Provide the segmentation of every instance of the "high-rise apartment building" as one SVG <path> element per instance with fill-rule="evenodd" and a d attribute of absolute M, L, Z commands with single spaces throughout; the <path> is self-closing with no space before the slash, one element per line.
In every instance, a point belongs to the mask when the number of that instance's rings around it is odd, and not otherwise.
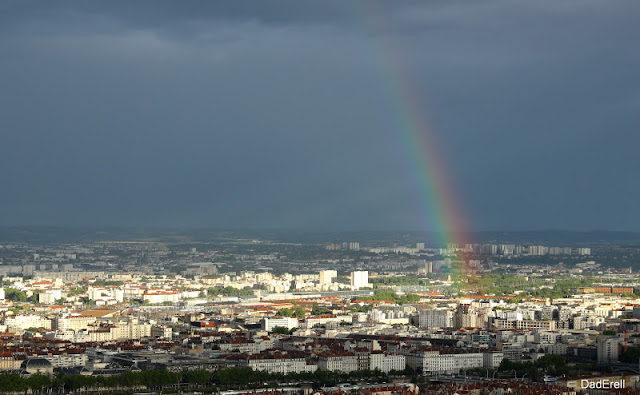
<path fill-rule="evenodd" d="M 597 340 L 597 356 L 598 364 L 607 364 L 618 361 L 619 343 L 620 343 L 619 338 L 611 336 L 600 336 Z"/>
<path fill-rule="evenodd" d="M 351 285 L 352 289 L 357 289 L 364 288 L 369 286 L 368 279 L 368 271 L 355 271 L 351 273 Z"/>
<path fill-rule="evenodd" d="M 334 281 L 337 277 L 337 271 L 335 270 L 323 270 L 319 272 L 320 284 L 324 285 L 328 285 L 334 282 Z"/>

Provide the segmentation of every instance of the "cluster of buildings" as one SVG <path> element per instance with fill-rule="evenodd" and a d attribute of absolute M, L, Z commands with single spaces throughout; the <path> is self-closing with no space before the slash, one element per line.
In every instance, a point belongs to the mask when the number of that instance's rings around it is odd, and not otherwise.
<path fill-rule="evenodd" d="M 94 287 L 89 284 L 80 297 L 96 301 L 108 296 L 116 299 L 116 303 L 84 309 L 74 303 L 50 304 L 22 304 L 5 300 L 0 321 L 0 331 L 7 340 L 0 343 L 3 359 L 0 368 L 10 372 L 28 358 L 45 358 L 55 367 L 82 367 L 90 363 L 108 363 L 110 353 L 97 351 L 122 344 L 144 345 L 144 351 L 154 350 L 146 366 L 153 366 L 159 355 L 168 361 L 166 367 L 186 366 L 195 359 L 214 369 L 232 366 L 245 366 L 274 373 L 311 372 L 318 370 L 352 371 L 361 370 L 402 371 L 407 367 L 426 374 L 458 373 L 470 369 L 496 370 L 504 358 L 518 362 L 533 361 L 545 355 L 561 355 L 570 360 L 607 364 L 616 363 L 626 348 L 640 346 L 640 337 L 632 336 L 640 330 L 640 299 L 624 298 L 608 294 L 577 294 L 573 297 L 553 300 L 533 299 L 514 304 L 495 297 L 458 298 L 435 293 L 421 293 L 419 302 L 402 304 L 369 298 L 302 293 L 291 299 L 250 297 L 242 300 L 222 299 L 215 295 L 201 297 L 201 290 L 185 280 L 165 279 L 165 286 L 173 283 L 173 290 L 161 291 L 154 287 L 144 288 L 154 282 Z M 164 293 L 182 295 L 180 304 L 130 304 L 134 300 Z M 356 288 L 367 283 L 366 272 L 353 272 L 350 280 Z M 43 289 L 38 295 L 46 294 L 46 288 L 40 281 L 23 280 L 22 284 L 36 285 Z M 323 271 L 318 277 L 332 282 L 336 276 L 332 271 Z M 296 316 L 286 315 L 285 310 L 300 309 L 303 313 Z M 56 279 L 48 284 L 53 287 L 62 280 Z M 78 357 L 78 349 L 84 350 L 84 357 Z M 73 289 L 63 283 L 59 289 Z M 138 355 L 139 362 L 147 360 Z"/>
<path fill-rule="evenodd" d="M 60 372 L 101 375 L 148 369 L 184 370 L 203 369 L 214 371 L 229 367 L 246 367 L 275 374 L 310 373 L 320 371 L 351 372 L 377 370 L 385 373 L 409 372 L 432 376 L 464 374 L 469 371 L 495 372 L 505 360 L 530 363 L 548 355 L 559 355 L 569 362 L 606 365 L 622 364 L 628 348 L 640 346 L 640 300 L 628 295 L 640 291 L 628 273 L 608 283 L 572 289 L 568 297 L 554 299 L 526 297 L 512 303 L 519 294 L 482 296 L 472 291 L 460 297 L 450 277 L 436 275 L 446 266 L 456 266 L 457 252 L 504 255 L 591 255 L 589 249 L 509 245 L 451 245 L 436 251 L 420 243 L 414 247 L 362 247 L 356 242 L 318 247 L 332 255 L 305 259 L 286 257 L 298 253 L 295 246 L 285 245 L 281 255 L 253 240 L 242 245 L 211 250 L 170 246 L 159 243 L 142 246 L 138 244 L 6 249 L 1 246 L 0 329 L 0 371 L 27 375 Z M 556 270 L 507 265 L 500 267 L 518 275 L 543 278 L 547 287 L 554 288 Z M 496 269 L 484 260 L 469 259 L 465 263 L 471 274 Z M 602 270 L 595 262 L 584 262 L 568 271 L 577 279 L 585 272 Z M 373 257 L 370 264 L 356 260 L 361 253 L 416 255 L 407 257 Z M 388 281 L 396 277 L 420 277 L 419 285 Z M 288 260 L 293 263 L 276 271 L 268 268 Z M 415 387 L 400 387 L 397 393 L 413 392 Z M 177 265 L 174 269 L 161 268 L 163 261 Z M 342 250 L 346 255 L 332 261 Z M 326 393 L 341 392 L 327 387 Z M 458 390 L 468 384 L 456 384 Z"/>

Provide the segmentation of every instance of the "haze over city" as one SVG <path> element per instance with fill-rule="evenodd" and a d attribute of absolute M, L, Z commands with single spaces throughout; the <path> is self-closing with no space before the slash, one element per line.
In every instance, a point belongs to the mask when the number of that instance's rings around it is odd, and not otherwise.
<path fill-rule="evenodd" d="M 639 3 L 635 1 L 409 1 L 405 2 L 305 1 L 128 2 L 8 1 L 0 2 L 0 145 L 1 225 L 254 227 L 343 230 L 436 230 L 428 219 L 441 208 L 418 191 L 437 189 L 439 184 L 422 179 L 419 172 L 435 165 L 425 153 L 411 154 L 407 135 L 422 136 L 441 156 L 437 171 L 449 185 L 470 230 L 573 229 L 639 230 L 638 181 L 640 53 L 637 49 Z M 424 129 L 409 124 L 418 115 L 428 120 Z M 427 168 L 419 169 L 411 156 L 426 158 Z"/>

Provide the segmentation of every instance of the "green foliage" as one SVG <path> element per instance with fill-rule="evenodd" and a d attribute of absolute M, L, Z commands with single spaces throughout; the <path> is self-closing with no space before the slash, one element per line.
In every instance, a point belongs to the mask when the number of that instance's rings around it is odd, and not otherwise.
<path fill-rule="evenodd" d="M 109 280 L 96 280 L 91 284 L 94 286 L 120 286 L 124 284 L 124 282 L 123 281 Z"/>
<path fill-rule="evenodd" d="M 261 385 L 265 382 L 277 383 L 286 382 L 300 382 L 298 381 L 312 382 L 314 388 L 318 388 L 322 386 L 332 386 L 342 382 L 367 380 L 369 382 L 381 382 L 387 380 L 387 375 L 380 371 L 362 370 L 346 373 L 334 371 L 318 370 L 312 373 L 271 374 L 266 372 L 252 370 L 251 368 L 238 368 L 228 368 L 217 371 L 213 376 L 213 381 L 218 384 L 225 385 L 247 385 L 256 384 Z"/>
<path fill-rule="evenodd" d="M 377 300 L 394 302 L 398 304 L 414 303 L 420 301 L 420 297 L 417 295 L 404 295 L 400 296 L 392 291 L 376 291 L 374 295 L 370 297 L 363 297 L 357 298 L 364 301 L 375 301 Z"/>
<path fill-rule="evenodd" d="M 290 330 L 285 327 L 280 326 L 276 326 L 272 328 L 272 332 L 278 334 L 290 335 L 291 334 L 299 328 L 293 328 Z"/>
<path fill-rule="evenodd" d="M 306 316 L 306 312 L 301 308 L 294 308 L 292 309 L 284 308 L 279 310 L 278 314 L 284 317 L 288 317 L 303 318 Z"/>
<path fill-rule="evenodd" d="M 51 384 L 51 380 L 48 376 L 44 375 L 35 374 L 28 377 L 25 381 L 26 386 L 33 391 L 41 390 L 41 389 L 46 387 Z"/>
<path fill-rule="evenodd" d="M 372 310 L 373 308 L 373 306 L 366 304 L 362 306 L 356 305 L 352 305 L 348 307 L 348 310 L 353 313 L 359 312 L 360 313 L 366 313 Z"/>
<path fill-rule="evenodd" d="M 239 386 L 254 385 L 263 386 L 265 382 L 277 385 L 283 382 L 311 382 L 315 388 L 351 381 L 361 381 L 365 380 L 372 383 L 387 381 L 388 376 L 378 370 L 361 370 L 348 373 L 333 371 L 320 370 L 310 373 L 271 374 L 266 372 L 256 371 L 250 368 L 233 367 L 224 369 L 211 373 L 205 370 L 200 370 L 177 372 L 171 372 L 164 370 L 147 370 L 139 372 L 127 372 L 112 376 L 63 375 L 53 378 L 41 375 L 33 375 L 26 378 L 16 374 L 0 374 L 0 392 L 26 392 L 30 390 L 34 392 L 58 392 L 64 393 L 77 392 L 87 392 L 92 388 L 112 388 L 117 387 L 124 388 L 145 387 L 149 390 L 161 390 L 167 386 L 182 383 L 203 386 L 211 384 L 229 386 Z M 408 368 L 403 371 L 393 372 L 394 375 L 412 375 L 413 371 Z"/>
<path fill-rule="evenodd" d="M 69 296 L 75 296 L 81 294 L 86 293 L 88 289 L 88 287 L 74 287 L 76 288 L 71 288 L 69 292 L 68 293 Z"/>
<path fill-rule="evenodd" d="M 194 370 L 190 371 L 187 371 L 183 373 L 182 379 L 184 382 L 201 385 L 205 385 L 210 383 L 211 379 L 211 375 L 208 371 L 204 370 Z"/>
<path fill-rule="evenodd" d="M 602 333 L 602 335 L 609 336 L 613 336 L 617 335 L 617 332 L 614 330 L 604 330 Z"/>
<path fill-rule="evenodd" d="M 313 315 L 331 314 L 329 313 L 333 312 L 329 309 L 328 308 L 319 306 L 317 303 L 313 303 L 311 313 Z"/>
<path fill-rule="evenodd" d="M 628 347 L 627 350 L 620 354 L 619 359 L 620 362 L 629 363 L 637 363 L 640 359 L 640 347 Z"/>
<path fill-rule="evenodd" d="M 555 376 L 565 375 L 568 373 L 568 369 L 566 361 L 564 357 L 559 355 L 546 355 L 533 362 L 524 362 L 520 363 L 511 361 L 507 359 L 503 360 L 498 370 L 502 372 L 506 372 L 515 371 L 516 376 L 521 377 L 526 374 L 528 378 L 534 379 L 534 380 L 539 378 L 541 374 L 549 374 Z"/>
<path fill-rule="evenodd" d="M 39 332 L 46 329 L 42 327 L 30 327 L 26 329 L 25 330 L 25 331 L 30 332 Z"/>
<path fill-rule="evenodd" d="M 229 286 L 225 287 L 213 287 L 208 289 L 207 291 L 209 295 L 219 295 L 236 297 L 245 296 L 253 296 L 254 294 L 253 290 L 245 289 L 239 289 L 232 287 Z"/>
<path fill-rule="evenodd" d="M 27 390 L 28 386 L 27 382 L 24 378 L 17 374 L 0 374 L 0 390 L 7 392 L 19 391 L 23 391 Z"/>
<path fill-rule="evenodd" d="M 406 276 L 396 276 L 374 277 L 370 277 L 369 280 L 370 283 L 376 285 L 429 285 L 429 280 L 427 279 L 412 275 L 408 275 Z"/>
<path fill-rule="evenodd" d="M 527 278 L 494 273 L 489 273 L 479 277 L 467 278 L 465 283 L 458 284 L 461 289 L 472 290 L 482 295 L 494 295 L 498 296 L 513 295 L 516 291 L 520 291 L 518 298 L 534 297 L 539 298 L 560 298 L 572 294 L 575 289 L 582 287 L 588 287 L 594 285 L 594 279 L 586 278 L 579 279 L 567 277 L 557 279 L 553 282 L 544 279 L 532 278 Z"/>
<path fill-rule="evenodd" d="M 12 301 L 17 302 L 23 302 L 27 301 L 27 295 L 26 293 L 15 288 L 7 288 L 5 291 L 5 298 Z"/>

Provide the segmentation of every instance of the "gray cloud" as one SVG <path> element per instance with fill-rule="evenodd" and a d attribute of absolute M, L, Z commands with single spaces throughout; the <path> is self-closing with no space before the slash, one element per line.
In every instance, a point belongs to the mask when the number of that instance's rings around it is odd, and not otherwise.
<path fill-rule="evenodd" d="M 404 78 L 412 87 L 430 119 L 474 229 L 516 228 L 637 229 L 639 186 L 632 181 L 640 164 L 633 150 L 638 144 L 638 55 L 635 42 L 639 32 L 635 18 L 640 5 L 631 1 L 494 1 L 480 2 L 270 2 L 3 2 L 0 9 L 0 113 L 2 186 L 3 224 L 42 224 L 255 226 L 352 229 L 420 229 L 430 220 L 421 218 L 415 178 L 407 160 L 408 150 L 401 142 L 403 125 L 397 81 Z"/>

